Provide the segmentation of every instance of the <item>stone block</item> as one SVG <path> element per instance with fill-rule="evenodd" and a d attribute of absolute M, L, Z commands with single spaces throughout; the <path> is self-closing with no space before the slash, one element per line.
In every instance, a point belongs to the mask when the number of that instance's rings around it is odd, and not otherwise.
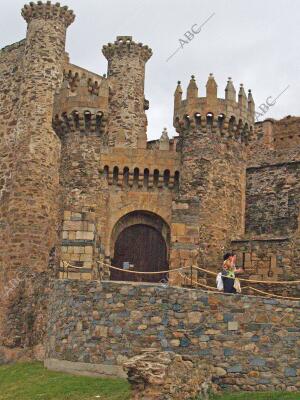
<path fill-rule="evenodd" d="M 72 212 L 71 215 L 71 221 L 80 221 L 84 218 L 82 218 L 82 213 L 76 213 Z"/>
<path fill-rule="evenodd" d="M 93 260 L 93 255 L 82 253 L 80 255 L 80 261 L 84 261 L 85 263 L 85 261 L 90 262 Z"/>
<path fill-rule="evenodd" d="M 67 221 L 71 219 L 71 212 L 69 211 L 64 211 L 64 220 Z"/>
<path fill-rule="evenodd" d="M 284 372 L 286 377 L 296 377 L 297 375 L 297 370 L 295 368 L 287 367 Z"/>
<path fill-rule="evenodd" d="M 81 221 L 64 221 L 63 226 L 63 230 L 68 231 L 78 231 L 82 229 Z"/>
<path fill-rule="evenodd" d="M 187 315 L 187 316 L 189 323 L 198 324 L 200 323 L 201 319 L 201 313 L 199 312 L 189 312 Z"/>
<path fill-rule="evenodd" d="M 85 253 L 85 249 L 84 246 L 74 246 L 73 248 L 74 254 L 83 254 Z"/>
<path fill-rule="evenodd" d="M 94 232 L 95 230 L 95 225 L 92 223 L 88 223 L 88 228 L 86 229 L 90 232 Z"/>
<path fill-rule="evenodd" d="M 82 232 L 82 239 L 85 240 L 94 240 L 94 233 L 92 232 Z"/>
<path fill-rule="evenodd" d="M 227 373 L 228 372 L 224 369 L 220 367 L 217 367 L 213 368 L 212 372 L 214 376 L 221 377 L 225 376 Z"/>
<path fill-rule="evenodd" d="M 266 362 L 265 359 L 259 358 L 254 358 L 250 360 L 250 365 L 253 366 L 261 366 L 261 367 L 265 366 Z"/>
<path fill-rule="evenodd" d="M 241 373 L 243 370 L 242 366 L 238 364 L 237 365 L 229 366 L 227 370 L 228 373 Z"/>
<path fill-rule="evenodd" d="M 229 321 L 228 324 L 228 330 L 231 331 L 237 331 L 239 327 L 239 325 L 237 321 Z"/>
<path fill-rule="evenodd" d="M 94 250 L 92 246 L 86 246 L 84 247 L 85 253 L 86 254 L 93 254 Z"/>
<path fill-rule="evenodd" d="M 176 223 L 172 223 L 171 226 L 171 231 L 172 235 L 179 236 L 184 236 L 186 231 L 186 225 L 184 224 Z"/>
<path fill-rule="evenodd" d="M 108 327 L 100 326 L 96 326 L 94 333 L 95 333 L 95 336 L 104 337 L 105 339 L 108 335 Z"/>

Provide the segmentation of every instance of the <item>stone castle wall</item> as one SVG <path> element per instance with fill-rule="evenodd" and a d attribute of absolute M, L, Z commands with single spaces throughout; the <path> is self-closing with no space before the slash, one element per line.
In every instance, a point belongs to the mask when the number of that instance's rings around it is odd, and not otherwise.
<path fill-rule="evenodd" d="M 255 235 L 264 234 L 271 234 L 274 236 L 284 236 L 294 233 L 298 228 L 298 221 L 300 197 L 300 185 L 299 181 L 300 175 L 300 162 L 285 162 L 287 163 L 248 168 L 247 172 L 246 201 L 246 233 Z"/>
<path fill-rule="evenodd" d="M 63 195 L 63 204 L 61 212 L 62 224 L 61 260 L 69 263 L 77 267 L 85 267 L 84 276 L 90 278 L 96 266 L 96 260 L 100 260 L 102 233 L 106 226 L 107 221 L 108 187 L 107 183 L 100 171 L 100 153 L 102 146 L 102 136 L 94 132 L 85 133 L 80 133 L 78 129 L 73 132 L 69 132 L 62 137 L 62 153 L 60 174 L 61 178 L 61 188 Z"/>
<path fill-rule="evenodd" d="M 288 116 L 278 121 L 274 121 L 274 147 L 277 149 L 281 149 L 283 148 L 288 149 L 292 149 L 300 145 L 300 132 L 299 134 L 300 126 L 300 117 L 295 117 Z"/>
<path fill-rule="evenodd" d="M 94 132 L 86 128 L 81 131 L 76 127 L 71 131 L 64 131 L 61 137 L 62 149 L 61 168 L 60 172 L 63 197 L 62 224 L 62 260 L 78 267 L 82 267 L 92 270 L 97 268 L 97 262 L 104 257 L 113 257 L 114 244 L 117 237 L 113 238 L 113 231 L 121 219 L 132 212 L 144 212 L 152 213 L 161 218 L 171 227 L 171 214 L 172 200 L 178 187 L 177 177 L 180 166 L 179 154 L 172 150 L 148 149 L 129 149 L 109 147 L 105 145 L 104 140 L 105 134 Z"/>
<path fill-rule="evenodd" d="M 197 246 L 199 253 L 198 261 L 201 265 L 216 270 L 222 261 L 222 253 L 230 247 L 230 243 L 234 236 L 244 234 L 245 180 L 245 167 L 246 163 L 244 145 L 233 137 L 224 137 L 226 130 L 221 131 L 215 126 L 208 125 L 201 127 L 196 125 L 194 119 L 191 119 L 190 126 L 181 128 L 179 147 L 182 159 L 180 188 L 177 201 L 193 202 L 198 201 L 198 211 L 190 218 L 198 229 Z M 187 211 L 183 210 L 181 217 L 183 221 L 187 216 Z"/>
<path fill-rule="evenodd" d="M 165 351 L 173 351 L 180 354 L 194 356 L 218 368 L 218 374 L 214 380 L 223 388 L 227 387 L 243 390 L 295 390 L 300 388 L 299 339 L 299 303 L 295 302 L 249 296 L 215 294 L 202 291 L 171 287 L 166 288 L 149 284 L 136 284 L 89 281 L 91 282 L 61 280 L 53 283 L 52 292 L 49 303 L 46 364 L 54 369 L 67 368 L 75 370 L 101 370 L 103 374 L 122 375 L 122 364 L 129 358 L 140 353 L 145 348 L 153 347 Z"/>
<path fill-rule="evenodd" d="M 8 218 L 8 212 L 10 193 L 12 181 L 12 173 L 15 156 L 15 135 L 14 131 L 17 122 L 20 92 L 20 84 L 23 71 L 22 67 L 25 42 L 24 40 L 0 50 L 0 83 L 1 87 L 0 98 L 1 109 L 0 116 L 0 243 L 7 243 L 9 233 Z M 1 251 L 0 258 L 0 287 L 4 282 L 6 274 L 7 261 L 5 251 Z"/>
<path fill-rule="evenodd" d="M 11 65 L 16 59 L 8 57 L 8 69 L 1 76 L 1 81 L 6 79 L 8 83 L 12 82 L 12 89 L 18 85 L 19 89 L 13 96 L 6 87 L 6 82 L 1 88 L 1 96 L 12 96 L 7 102 L 3 98 L 3 104 L 11 108 L 10 102 L 16 103 L 17 111 L 14 118 L 8 125 L 4 124 L 5 134 L 9 141 L 8 157 L 12 158 L 8 166 L 10 175 L 6 190 L 6 204 L 2 205 L 0 218 L 4 220 L 6 230 L 4 240 L 1 244 L 1 281 L 5 289 L 16 278 L 15 290 L 1 303 L 7 308 L 1 315 L 8 320 L 0 322 L 1 342 L 6 341 L 12 346 L 23 346 L 30 342 L 29 337 L 36 335 L 41 339 L 45 314 L 32 297 L 34 292 L 43 295 L 43 274 L 46 273 L 46 281 L 52 273 L 50 264 L 54 249 L 58 246 L 59 234 L 59 185 L 60 141 L 52 127 L 52 117 L 55 93 L 62 80 L 62 69 L 65 47 L 66 29 L 74 21 L 74 14 L 65 7 L 60 7 L 59 3 L 54 5 L 49 2 L 45 4 L 40 3 L 27 5 L 22 9 L 22 15 L 28 24 L 26 40 L 16 52 L 18 63 Z M 9 119 L 12 110 L 8 109 L 6 114 Z M 27 334 L 30 330 L 34 331 L 33 335 Z M 23 278 L 17 279 L 20 273 Z M 28 276 L 34 274 L 33 279 Z"/>
<path fill-rule="evenodd" d="M 208 79 L 205 97 L 198 97 L 198 88 L 193 76 L 187 90 L 187 97 L 183 101 L 181 85 L 177 86 L 174 102 L 174 127 L 180 136 L 170 140 L 165 129 L 159 140 L 147 142 L 147 120 L 145 111 L 150 107 L 144 96 L 145 65 L 153 52 L 146 46 L 134 42 L 130 36 L 122 36 L 102 49 L 108 61 L 108 77 L 102 76 L 70 63 L 65 50 L 66 27 L 75 20 L 73 12 L 56 4 L 37 2 L 24 7 L 22 14 L 28 24 L 27 36 L 25 40 L 0 50 L 0 241 L 0 290 L 7 289 L 15 277 L 20 284 L 6 311 L 0 312 L 0 318 L 9 314 L 9 323 L 0 322 L 0 327 L 6 327 L 10 345 L 35 345 L 41 341 L 45 331 L 45 310 L 47 306 L 42 299 L 46 298 L 47 283 L 50 276 L 61 276 L 61 260 L 83 269 L 80 278 L 93 279 L 97 275 L 98 261 L 112 262 L 116 238 L 124 227 L 136 223 L 157 225 L 167 244 L 170 269 L 195 264 L 215 270 L 221 265 L 223 252 L 231 248 L 237 251 L 249 277 L 260 279 L 288 280 L 300 277 L 299 180 L 299 117 L 286 117 L 279 121 L 269 120 L 254 125 L 255 109 L 251 91 L 246 95 L 242 85 L 237 97 L 231 78 L 227 83 L 224 100 L 217 97 L 217 85 L 212 75 Z M 288 287 L 282 292 L 274 287 L 278 294 L 293 295 L 295 290 Z M 183 283 L 175 273 L 170 275 L 172 282 Z M 74 270 L 70 277 L 78 277 Z"/>
<path fill-rule="evenodd" d="M 300 154 L 296 129 L 299 123 L 299 117 L 286 117 L 279 121 L 269 120 L 255 124 L 254 140 L 250 141 L 246 149 L 247 155 L 245 205 L 246 210 L 245 223 L 245 234 L 235 238 L 232 242 L 232 248 L 237 251 L 240 259 L 239 263 L 244 265 L 248 276 L 253 279 L 282 280 L 297 279 L 300 273 L 299 244 L 299 182 L 298 184 Z M 289 295 L 299 295 L 299 286 L 289 286 L 282 288 L 274 285 L 270 290 L 275 293 Z"/>

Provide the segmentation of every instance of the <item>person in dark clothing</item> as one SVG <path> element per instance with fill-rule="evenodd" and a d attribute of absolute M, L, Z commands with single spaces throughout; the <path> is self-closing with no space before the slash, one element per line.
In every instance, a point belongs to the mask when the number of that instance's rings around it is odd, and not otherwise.
<path fill-rule="evenodd" d="M 233 253 L 229 253 L 229 252 L 225 254 L 224 255 L 223 260 L 224 260 L 222 268 L 222 276 L 224 291 L 224 293 L 235 293 L 237 292 L 234 286 L 235 280 L 235 274 L 243 272 L 243 268 L 236 268 L 236 255 Z"/>

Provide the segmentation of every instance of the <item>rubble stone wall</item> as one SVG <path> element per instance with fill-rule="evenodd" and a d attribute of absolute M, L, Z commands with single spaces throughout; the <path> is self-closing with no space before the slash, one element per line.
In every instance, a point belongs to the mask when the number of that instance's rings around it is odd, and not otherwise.
<path fill-rule="evenodd" d="M 141 353 L 143 349 L 151 347 L 166 351 L 173 351 L 182 355 L 196 356 L 219 369 L 214 381 L 223 388 L 247 390 L 295 390 L 300 388 L 299 339 L 299 302 L 288 301 L 250 296 L 215 294 L 203 291 L 172 287 L 166 288 L 149 284 L 136 284 L 109 282 L 59 280 L 53 283 L 49 304 L 46 364 L 69 362 L 76 366 L 77 363 L 96 364 L 110 371 L 114 368 L 120 368 L 127 359 Z"/>
<path fill-rule="evenodd" d="M 15 158 L 15 139 L 14 130 L 18 116 L 18 110 L 20 91 L 20 84 L 22 76 L 22 66 L 25 43 L 24 40 L 0 50 L 0 85 L 1 89 L 0 96 L 0 243 L 7 243 L 7 238 L 9 233 L 8 220 L 8 206 L 10 195 L 13 161 Z M 4 283 L 6 271 L 5 270 L 6 260 L 5 253 L 2 248 L 0 256 L 0 291 L 1 289 L 1 283 Z"/>
<path fill-rule="evenodd" d="M 288 162 L 278 165 L 271 165 L 249 168 L 247 170 L 246 203 L 246 233 L 259 234 L 286 235 L 290 234 L 296 231 L 298 227 L 299 204 L 300 198 L 300 162 L 295 162 L 289 163 Z"/>
<path fill-rule="evenodd" d="M 54 5 L 49 2 L 45 4 L 32 2 L 22 8 L 22 15 L 28 24 L 25 43 L 15 50 L 16 59 L 11 52 L 7 59 L 8 65 L 1 72 L 0 82 L 7 80 L 1 87 L 1 108 L 6 106 L 6 95 L 8 98 L 6 114 L 9 123 L 4 124 L 4 136 L 8 137 L 9 146 L 3 158 L 8 159 L 9 179 L 6 179 L 5 206 L 1 206 L 0 217 L 4 222 L 6 232 L 1 247 L 1 280 L 4 287 L 12 281 L 21 270 L 27 271 L 8 298 L 1 302 L 6 311 L 1 312 L 1 319 L 7 318 L 7 322 L 0 320 L 0 344 L 4 341 L 10 341 L 11 346 L 24 345 L 29 342 L 30 332 L 35 327 L 32 319 L 28 328 L 24 327 L 23 320 L 27 307 L 30 307 L 33 320 L 41 319 L 44 323 L 45 311 L 41 315 L 38 307 L 34 310 L 32 298 L 32 287 L 38 287 L 42 296 L 43 271 L 51 275 L 49 266 L 53 251 L 58 246 L 59 216 L 59 185 L 60 141 L 52 127 L 52 116 L 55 92 L 62 81 L 62 67 L 65 48 L 66 30 L 75 18 L 74 13 L 58 3 Z M 35 276 L 33 282 L 26 278 L 29 269 Z M 11 117 L 12 108 L 15 103 L 15 117 Z M 12 88 L 8 88 L 9 82 L 13 82 Z M 14 95 L 10 94 L 12 89 L 16 89 Z M 13 66 L 14 60 L 18 62 Z"/>
<path fill-rule="evenodd" d="M 190 221 L 199 232 L 196 243 L 200 253 L 200 264 L 215 270 L 222 262 L 221 256 L 225 249 L 230 248 L 230 242 L 235 236 L 242 235 L 244 231 L 244 220 L 245 162 L 243 145 L 234 139 L 224 138 L 207 128 L 208 129 L 193 129 L 187 130 L 181 135 L 180 148 L 182 155 L 181 180 L 178 201 L 192 202 L 199 201 L 198 215 L 190 216 Z M 188 209 L 182 213 L 182 222 L 188 218 Z M 191 243 L 182 243 L 183 247 Z M 190 237 L 190 242 L 195 238 Z"/>

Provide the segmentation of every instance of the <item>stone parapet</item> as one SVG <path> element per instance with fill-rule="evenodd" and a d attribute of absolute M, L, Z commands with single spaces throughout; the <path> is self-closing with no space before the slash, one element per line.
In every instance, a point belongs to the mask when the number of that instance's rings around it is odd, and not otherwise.
<path fill-rule="evenodd" d="M 45 3 L 41 2 L 43 1 L 38 1 L 37 3 L 31 2 L 23 7 L 21 13 L 23 17 L 26 21 L 28 23 L 34 19 L 55 19 L 59 20 L 63 22 L 66 28 L 73 23 L 75 19 L 75 15 L 74 15 L 73 11 L 68 9 L 68 6 L 61 7 L 59 3 L 52 4 L 49 0 Z"/>
<path fill-rule="evenodd" d="M 198 88 L 195 81 L 195 77 L 193 75 L 187 90 L 187 95 L 186 99 L 182 99 L 182 90 L 179 80 L 174 97 L 174 126 L 179 133 L 182 125 L 187 125 L 188 123 L 197 124 L 204 129 L 208 126 L 219 127 L 222 132 L 229 131 L 229 136 L 234 136 L 240 130 L 246 131 L 244 135 L 249 135 L 248 131 L 254 127 L 255 106 L 250 89 L 247 98 L 242 83 L 238 96 L 238 101 L 236 101 L 236 95 L 232 82 L 230 77 L 225 92 L 225 99 L 217 98 L 217 85 L 211 73 L 206 86 L 206 97 L 198 97 Z"/>
<path fill-rule="evenodd" d="M 113 366 L 121 366 L 133 357 L 140 355 L 145 348 L 151 348 L 163 352 L 173 352 L 183 357 L 192 357 L 196 360 L 213 368 L 213 381 L 220 387 L 232 390 L 255 391 L 300 390 L 299 370 L 299 301 L 291 301 L 241 295 L 217 294 L 203 291 L 149 284 L 102 281 L 78 281 L 61 280 L 53 282 L 49 305 L 46 358 L 72 362 L 99 364 L 103 367 L 107 364 L 109 373 Z"/>
<path fill-rule="evenodd" d="M 112 57 L 117 56 L 124 56 L 125 54 L 130 57 L 135 57 L 139 56 L 146 62 L 152 55 L 152 50 L 148 46 L 141 43 L 137 43 L 132 40 L 132 36 L 117 36 L 117 37 L 114 43 L 109 43 L 103 46 L 102 51 L 104 55 L 108 60 Z"/>

